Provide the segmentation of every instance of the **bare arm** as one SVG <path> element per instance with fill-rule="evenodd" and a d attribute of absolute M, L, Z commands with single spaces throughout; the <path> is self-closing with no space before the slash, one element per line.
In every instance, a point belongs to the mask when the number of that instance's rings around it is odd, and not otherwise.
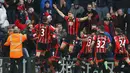
<path fill-rule="evenodd" d="M 95 41 L 92 41 L 91 48 L 93 48 L 95 43 Z"/>
<path fill-rule="evenodd" d="M 94 15 L 91 13 L 89 14 L 87 14 L 89 15 L 82 18 L 79 18 L 80 23 L 81 22 L 84 21 L 88 19 L 89 20 L 91 20 L 91 17 Z"/>
<path fill-rule="evenodd" d="M 82 38 L 84 39 L 77 37 L 77 40 L 83 41 L 87 41 L 87 38 Z"/>
<path fill-rule="evenodd" d="M 112 46 L 112 44 L 110 42 L 108 45 L 108 51 L 110 51 Z"/>
<path fill-rule="evenodd" d="M 63 17 L 64 19 L 65 16 L 57 7 L 54 3 L 53 5 L 54 9 L 59 13 L 59 15 Z"/>
<path fill-rule="evenodd" d="M 81 22 L 84 21 L 88 19 L 88 16 L 85 17 L 81 18 L 79 18 L 80 23 Z"/>
<path fill-rule="evenodd" d="M 4 44 L 4 46 L 10 46 L 10 38 L 9 36 L 7 40 Z"/>

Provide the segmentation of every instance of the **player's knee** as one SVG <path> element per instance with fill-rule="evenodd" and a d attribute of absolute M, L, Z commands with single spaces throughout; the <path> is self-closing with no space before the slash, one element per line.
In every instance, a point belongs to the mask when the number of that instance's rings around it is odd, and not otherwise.
<path fill-rule="evenodd" d="M 70 45 L 69 48 L 69 52 L 72 53 L 73 53 L 74 45 Z"/>
<path fill-rule="evenodd" d="M 118 66 L 119 64 L 118 60 L 117 62 L 116 60 L 114 63 L 115 66 Z"/>
<path fill-rule="evenodd" d="M 78 66 L 80 66 L 80 61 L 78 61 L 80 60 L 76 61 L 75 65 Z"/>
<path fill-rule="evenodd" d="M 64 50 L 65 46 L 65 44 L 63 44 L 60 46 L 60 50 Z"/>
<path fill-rule="evenodd" d="M 126 59 L 125 57 L 125 61 L 130 65 L 130 60 L 128 56 Z"/>
<path fill-rule="evenodd" d="M 94 63 L 91 59 L 90 64 L 90 65 L 94 65 Z"/>

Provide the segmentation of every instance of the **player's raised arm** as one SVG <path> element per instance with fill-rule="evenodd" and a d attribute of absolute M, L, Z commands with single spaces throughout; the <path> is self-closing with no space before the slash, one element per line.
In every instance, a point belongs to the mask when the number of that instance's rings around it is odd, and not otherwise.
<path fill-rule="evenodd" d="M 65 15 L 57 8 L 56 4 L 53 4 L 54 9 L 59 13 L 59 15 L 63 17 L 64 19 Z"/>
<path fill-rule="evenodd" d="M 81 18 L 79 18 L 80 23 L 81 22 L 84 21 L 88 19 L 88 16 L 85 17 Z"/>
<path fill-rule="evenodd" d="M 87 41 L 87 38 L 81 38 L 77 37 L 76 39 L 82 41 Z"/>
<path fill-rule="evenodd" d="M 89 15 L 82 18 L 79 18 L 80 23 L 81 22 L 84 21 L 88 19 L 89 20 L 91 20 L 91 18 L 93 14 L 91 13 L 89 14 L 87 14 Z"/>

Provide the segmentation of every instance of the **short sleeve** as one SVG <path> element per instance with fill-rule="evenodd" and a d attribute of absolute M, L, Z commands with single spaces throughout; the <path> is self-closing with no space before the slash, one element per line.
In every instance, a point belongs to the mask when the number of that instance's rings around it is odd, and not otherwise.
<path fill-rule="evenodd" d="M 129 44 L 129 41 L 127 37 L 125 37 L 126 41 L 126 44 Z"/>
<path fill-rule="evenodd" d="M 4 45 L 7 46 L 11 45 L 10 44 L 10 35 L 7 39 L 7 40 Z"/>
<path fill-rule="evenodd" d="M 63 18 L 67 21 L 69 17 L 67 16 L 66 16 Z"/>
<path fill-rule="evenodd" d="M 107 43 L 110 43 L 111 41 L 109 37 L 107 37 Z"/>
<path fill-rule="evenodd" d="M 38 24 L 34 26 L 34 29 L 32 29 L 32 33 L 35 33 L 38 28 L 39 30 L 39 24 Z"/>
<path fill-rule="evenodd" d="M 117 40 L 118 42 L 118 40 L 117 36 L 114 36 L 115 43 Z"/>
<path fill-rule="evenodd" d="M 56 28 L 51 25 L 50 28 L 50 29 L 52 32 L 55 31 Z"/>

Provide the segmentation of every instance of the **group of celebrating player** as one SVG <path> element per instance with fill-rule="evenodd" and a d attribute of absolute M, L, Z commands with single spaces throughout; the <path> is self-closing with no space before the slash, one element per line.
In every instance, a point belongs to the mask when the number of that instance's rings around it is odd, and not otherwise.
<path fill-rule="evenodd" d="M 113 71 L 116 73 L 123 71 L 126 73 L 129 73 L 126 71 L 130 68 L 129 65 L 130 63 L 129 54 L 126 48 L 129 43 L 129 41 L 123 32 L 120 28 L 115 28 L 115 35 L 113 39 L 115 44 L 111 44 L 112 43 L 110 39 L 107 35 L 104 34 L 105 30 L 103 25 L 100 26 L 92 25 L 92 29 L 91 32 L 87 32 L 83 30 L 80 34 L 80 36 L 78 36 L 78 31 L 80 24 L 80 22 L 90 19 L 92 15 L 90 13 L 88 16 L 81 18 L 75 18 L 72 13 L 73 12 L 68 12 L 68 16 L 66 16 L 59 10 L 55 4 L 53 6 L 56 11 L 66 20 L 68 29 L 67 32 L 68 33 L 64 40 L 63 40 L 61 44 L 58 44 L 58 40 L 60 40 L 56 38 L 57 36 L 55 33 L 56 30 L 57 32 L 57 28 L 56 28 L 51 25 L 50 24 L 50 18 L 45 16 L 43 16 L 43 22 L 42 24 L 38 24 L 34 27 L 33 31 L 34 35 L 33 36 L 37 43 L 37 48 L 36 55 L 38 58 L 38 59 L 42 60 L 42 61 L 43 65 L 45 65 L 45 62 L 43 62 L 44 61 L 46 60 L 52 72 L 53 73 L 55 73 L 54 62 L 57 62 L 62 58 L 60 57 L 65 55 L 65 51 L 64 51 L 67 45 L 69 45 L 68 52 L 69 50 L 69 54 L 66 54 L 72 56 L 73 53 L 75 49 L 75 45 L 77 41 L 82 41 L 82 47 L 80 51 L 77 55 L 77 60 L 75 64 L 77 66 L 79 66 L 80 65 L 82 60 L 86 61 L 84 62 L 89 62 L 91 67 L 90 73 L 94 73 L 93 72 L 96 68 L 100 73 L 103 69 L 103 73 L 109 73 L 109 69 L 106 68 L 104 64 L 106 61 L 107 56 L 106 55 L 107 51 L 113 51 L 114 53 L 114 57 L 115 67 Z M 122 67 L 121 68 L 119 64 L 122 62 L 126 62 L 126 66 Z M 113 45 L 115 46 L 114 49 L 113 47 L 112 49 Z M 54 49 L 51 49 L 52 48 Z"/>

